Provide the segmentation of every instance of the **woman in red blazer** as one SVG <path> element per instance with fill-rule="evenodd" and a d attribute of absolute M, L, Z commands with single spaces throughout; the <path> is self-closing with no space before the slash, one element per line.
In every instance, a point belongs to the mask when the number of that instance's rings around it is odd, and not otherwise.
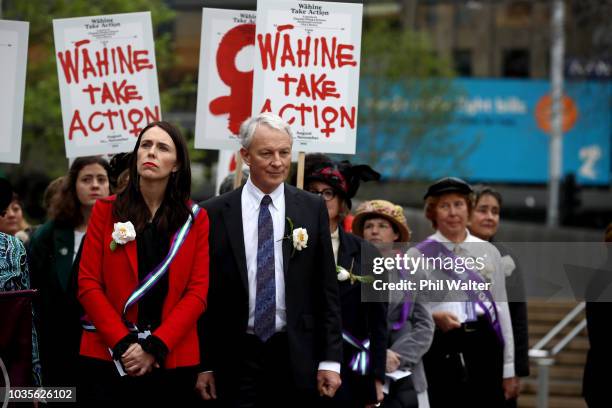
<path fill-rule="evenodd" d="M 209 277 L 208 232 L 208 218 L 204 209 L 193 208 L 189 199 L 191 182 L 190 165 L 186 143 L 176 128 L 166 122 L 153 122 L 141 131 L 130 160 L 128 185 L 116 196 L 97 201 L 93 209 L 84 244 L 78 279 L 80 300 L 86 314 L 80 350 L 83 383 L 79 389 L 79 401 L 90 404 L 169 402 L 176 404 L 178 400 L 191 398 L 200 359 L 196 326 L 198 318 L 205 311 Z M 170 259 L 170 264 L 164 273 L 162 268 Z"/>

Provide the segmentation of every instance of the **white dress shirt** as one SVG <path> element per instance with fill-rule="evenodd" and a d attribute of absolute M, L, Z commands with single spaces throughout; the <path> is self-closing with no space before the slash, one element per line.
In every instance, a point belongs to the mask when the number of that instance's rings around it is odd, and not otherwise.
<path fill-rule="evenodd" d="M 257 283 L 256 279 L 257 269 L 258 227 L 258 219 L 261 202 L 265 194 L 255 186 L 249 177 L 241 193 L 242 217 L 245 253 L 248 279 L 249 313 L 247 332 L 253 335 Z M 275 277 L 276 303 L 276 310 L 275 327 L 277 332 L 285 330 L 286 324 L 285 282 L 283 268 L 283 253 L 282 248 L 285 229 L 285 205 L 284 184 L 280 184 L 274 191 L 268 194 L 272 200 L 269 208 L 273 224 Z M 319 363 L 318 370 L 328 370 L 340 373 L 340 362 L 324 361 Z"/>
<path fill-rule="evenodd" d="M 249 177 L 242 192 L 241 199 L 245 254 L 248 278 L 249 314 L 247 333 L 253 333 L 256 298 L 257 278 L 258 220 L 261 202 L 265 194 L 255 186 Z M 284 184 L 280 184 L 272 193 L 268 194 L 272 200 L 269 209 L 273 223 L 274 251 L 275 284 L 276 296 L 276 312 L 275 327 L 277 332 L 285 329 L 286 323 L 285 290 L 283 267 L 283 257 L 282 250 L 283 236 L 285 229 L 285 209 Z"/>
<path fill-rule="evenodd" d="M 505 286 L 505 277 L 501 265 L 501 256 L 498 250 L 490 243 L 474 236 L 466 229 L 466 238 L 462 243 L 458 244 L 453 243 L 438 231 L 427 238 L 446 244 L 444 245 L 452 251 L 456 252 L 458 248 L 464 255 L 459 256 L 485 256 L 494 268 L 492 279 L 493 284 L 491 290 L 493 297 L 496 301 L 500 326 L 504 340 L 503 367 L 503 378 L 515 377 L 514 358 L 514 342 Z M 430 304 L 432 312 L 444 311 L 451 312 L 457 316 L 458 320 L 462 323 L 466 322 L 468 318 L 466 311 L 467 302 L 433 302 Z M 476 314 L 481 315 L 485 313 L 479 305 L 476 305 Z M 415 256 L 414 251 L 419 252 L 416 248 L 411 248 L 407 254 Z"/>

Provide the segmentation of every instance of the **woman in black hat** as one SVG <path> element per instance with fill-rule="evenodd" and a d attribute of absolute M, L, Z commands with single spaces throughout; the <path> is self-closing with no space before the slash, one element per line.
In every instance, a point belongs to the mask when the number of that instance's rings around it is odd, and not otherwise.
<path fill-rule="evenodd" d="M 306 190 L 323 197 L 327 206 L 335 261 L 337 266 L 343 325 L 343 359 L 341 371 L 342 384 L 329 406 L 336 407 L 356 407 L 372 406 L 383 399 L 383 386 L 385 375 L 387 337 L 388 337 L 386 320 L 387 304 L 379 302 L 361 303 L 360 277 L 367 273 L 368 267 L 362 267 L 362 245 L 368 244 L 360 238 L 345 231 L 340 226 L 343 218 L 351 207 L 351 199 L 356 194 L 360 181 L 376 180 L 381 176 L 367 165 L 353 166 L 347 161 L 336 163 L 323 154 L 311 154 L 306 157 L 305 182 Z M 368 364 L 356 364 L 357 357 L 366 355 L 362 351 L 369 355 Z"/>
<path fill-rule="evenodd" d="M 429 296 L 439 296 L 431 304 L 436 329 L 432 346 L 424 358 L 431 407 L 463 406 L 488 408 L 504 406 L 503 380 L 515 377 L 514 366 L 514 344 L 505 288 L 505 278 L 502 270 L 500 253 L 493 245 L 470 234 L 467 228 L 469 217 L 473 207 L 473 190 L 469 184 L 458 178 L 448 177 L 431 184 L 425 196 L 425 215 L 431 222 L 436 232 L 410 250 L 409 255 L 422 258 L 426 266 L 422 268 L 425 275 L 432 281 L 441 279 L 447 291 L 438 292 L 433 288 Z M 450 291 L 447 282 L 458 281 L 483 284 Z"/>

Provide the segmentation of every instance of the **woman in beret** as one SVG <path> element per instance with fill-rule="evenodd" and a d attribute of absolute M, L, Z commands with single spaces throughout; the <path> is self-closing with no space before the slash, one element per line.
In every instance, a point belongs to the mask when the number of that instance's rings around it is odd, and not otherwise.
<path fill-rule="evenodd" d="M 422 258 L 425 265 L 422 269 L 430 281 L 460 281 L 466 284 L 465 288 L 443 291 L 432 290 L 428 293 L 420 293 L 421 296 L 431 296 L 433 317 L 436 327 L 432 346 L 424 358 L 430 403 L 433 408 L 455 406 L 486 407 L 503 407 L 505 403 L 504 385 L 515 377 L 514 360 L 514 344 L 500 253 L 493 245 L 472 235 L 467 228 L 474 201 L 472 187 L 459 178 L 448 177 L 437 181 L 429 187 L 425 196 L 425 216 L 431 223 L 436 232 L 410 250 L 409 255 Z"/>

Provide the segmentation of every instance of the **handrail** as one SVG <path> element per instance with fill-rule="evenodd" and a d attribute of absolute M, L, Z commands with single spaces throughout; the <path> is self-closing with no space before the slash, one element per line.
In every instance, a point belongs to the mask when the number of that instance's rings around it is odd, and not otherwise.
<path fill-rule="evenodd" d="M 529 350 L 529 357 L 537 361 L 538 369 L 537 408 L 548 408 L 549 380 L 550 368 L 555 362 L 555 356 L 562 350 L 586 327 L 587 323 L 586 318 L 582 320 L 574 326 L 572 330 L 553 346 L 549 351 L 543 348 L 549 343 L 583 311 L 586 307 L 586 302 L 581 302 L 576 306 L 556 325 L 539 341 Z"/>
<path fill-rule="evenodd" d="M 581 302 L 576 306 L 556 325 L 539 341 L 529 350 L 529 357 L 538 358 L 548 357 L 552 355 L 548 350 L 542 349 L 553 339 L 567 326 L 586 308 L 586 302 Z M 562 348 L 558 349 L 554 354 L 556 354 L 580 332 L 584 326 L 563 344 Z M 556 347 L 552 349 L 555 350 Z M 586 322 L 584 322 L 585 326 Z"/>

